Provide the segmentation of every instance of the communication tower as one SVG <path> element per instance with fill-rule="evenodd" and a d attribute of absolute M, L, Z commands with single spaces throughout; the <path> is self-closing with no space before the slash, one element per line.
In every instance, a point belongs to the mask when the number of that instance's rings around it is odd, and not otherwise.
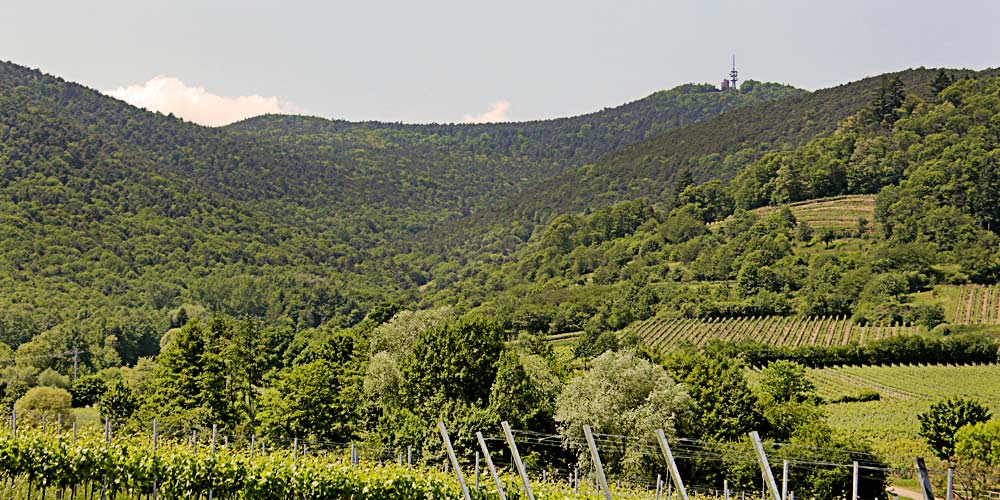
<path fill-rule="evenodd" d="M 732 68 L 729 74 L 730 80 L 730 89 L 737 90 L 738 73 L 735 64 L 735 54 L 732 57 Z"/>

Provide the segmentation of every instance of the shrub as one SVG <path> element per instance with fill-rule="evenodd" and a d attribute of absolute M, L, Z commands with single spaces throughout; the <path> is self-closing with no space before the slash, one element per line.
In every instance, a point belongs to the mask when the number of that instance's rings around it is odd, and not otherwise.
<path fill-rule="evenodd" d="M 49 387 L 36 387 L 31 389 L 15 403 L 14 408 L 20 420 L 36 422 L 41 421 L 43 417 L 54 420 L 60 415 L 70 416 L 72 396 L 64 389 Z"/>
<path fill-rule="evenodd" d="M 843 403 L 858 402 L 879 401 L 881 398 L 881 394 L 875 390 L 865 389 L 854 395 L 844 395 L 829 401 L 830 404 Z"/>
<path fill-rule="evenodd" d="M 96 375 L 85 375 L 72 384 L 70 391 L 72 395 L 72 403 L 74 407 L 85 407 L 94 405 L 107 390 L 107 382 L 102 378 Z"/>
<path fill-rule="evenodd" d="M 71 384 L 68 376 L 63 375 L 52 369 L 48 368 L 40 373 L 37 377 L 37 382 L 39 386 L 54 387 L 64 389 L 69 389 Z"/>

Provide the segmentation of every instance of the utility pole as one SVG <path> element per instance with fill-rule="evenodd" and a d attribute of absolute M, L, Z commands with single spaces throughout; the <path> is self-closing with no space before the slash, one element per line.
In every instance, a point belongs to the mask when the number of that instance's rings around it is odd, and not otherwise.
<path fill-rule="evenodd" d="M 74 347 L 72 350 L 61 353 L 63 357 L 64 356 L 73 355 L 73 382 L 76 382 L 78 378 L 78 373 L 79 357 L 80 351 L 79 347 Z"/>

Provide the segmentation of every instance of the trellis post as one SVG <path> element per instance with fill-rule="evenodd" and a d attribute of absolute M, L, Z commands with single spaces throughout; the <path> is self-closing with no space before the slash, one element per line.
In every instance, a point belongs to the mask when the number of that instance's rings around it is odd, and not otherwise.
<path fill-rule="evenodd" d="M 463 496 L 465 500 L 472 500 L 460 465 L 455 454 L 447 429 L 443 421 L 439 421 L 438 427 L 443 441 L 445 445 L 448 456 L 454 468 L 457 479 L 460 485 Z"/>
<path fill-rule="evenodd" d="M 585 435 L 591 454 L 599 484 L 604 494 L 606 500 L 611 500 L 612 497 L 603 468 L 596 443 L 594 439 L 591 427 L 585 424 L 583 428 Z"/>

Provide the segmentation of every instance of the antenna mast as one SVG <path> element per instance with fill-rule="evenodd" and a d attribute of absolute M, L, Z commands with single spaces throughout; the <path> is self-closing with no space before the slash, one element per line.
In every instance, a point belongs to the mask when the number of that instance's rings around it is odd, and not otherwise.
<path fill-rule="evenodd" d="M 731 89 L 737 90 L 738 73 L 735 66 L 735 54 L 732 57 L 732 68 L 729 75 L 731 83 Z"/>

